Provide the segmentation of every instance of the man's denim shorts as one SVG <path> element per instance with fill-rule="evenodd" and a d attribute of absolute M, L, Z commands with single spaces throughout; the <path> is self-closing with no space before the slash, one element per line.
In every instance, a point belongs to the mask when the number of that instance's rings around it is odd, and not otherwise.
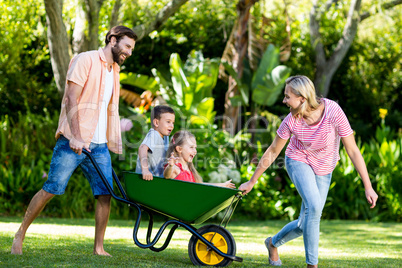
<path fill-rule="evenodd" d="M 96 197 L 100 195 L 108 195 L 110 194 L 88 157 L 83 153 L 79 155 L 72 151 L 69 145 L 69 140 L 62 136 L 60 136 L 54 149 L 47 181 L 44 183 L 43 190 L 51 194 L 60 195 L 64 194 L 67 184 L 71 176 L 77 167 L 80 166 L 85 176 L 90 183 L 93 195 Z M 106 143 L 100 144 L 91 143 L 90 146 L 91 153 L 105 176 L 111 187 L 113 187 L 112 168 L 110 154 Z"/>

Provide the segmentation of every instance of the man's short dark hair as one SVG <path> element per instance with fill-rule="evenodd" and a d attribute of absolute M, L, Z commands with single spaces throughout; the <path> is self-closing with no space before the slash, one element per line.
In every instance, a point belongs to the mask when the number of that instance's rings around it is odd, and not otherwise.
<path fill-rule="evenodd" d="M 134 31 L 127 27 L 119 25 L 120 26 L 115 26 L 106 34 L 105 43 L 107 46 L 113 36 L 116 38 L 116 42 L 118 43 L 122 37 L 126 36 L 136 41 L 138 37 L 137 36 L 134 32 Z"/>
<path fill-rule="evenodd" d="M 160 120 L 162 114 L 166 113 L 175 114 L 174 110 L 170 107 L 165 105 L 157 105 L 159 106 L 155 106 L 151 112 L 151 121 L 153 121 L 153 119 L 157 119 Z"/>

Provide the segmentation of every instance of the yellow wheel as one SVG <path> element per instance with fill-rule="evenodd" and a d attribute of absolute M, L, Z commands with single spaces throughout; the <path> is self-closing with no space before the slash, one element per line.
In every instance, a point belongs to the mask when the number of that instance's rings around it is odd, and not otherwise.
<path fill-rule="evenodd" d="M 220 255 L 216 252 L 210 247 L 201 241 L 195 236 L 193 235 L 189 242 L 189 254 L 190 258 L 194 265 L 221 266 L 227 266 L 233 261 Z M 231 234 L 225 229 L 221 227 L 214 225 L 208 225 L 196 230 L 201 235 L 219 250 L 224 253 L 234 256 L 236 251 L 235 242 Z"/>

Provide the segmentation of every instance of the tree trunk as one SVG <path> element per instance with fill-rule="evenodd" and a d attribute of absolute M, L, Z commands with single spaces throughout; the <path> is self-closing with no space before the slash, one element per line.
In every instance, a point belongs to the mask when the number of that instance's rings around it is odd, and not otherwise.
<path fill-rule="evenodd" d="M 72 44 L 73 55 L 76 55 L 84 51 L 88 51 L 88 41 L 85 35 L 86 17 L 85 10 L 84 12 L 83 4 L 82 0 L 77 0 L 76 2 L 77 4 L 75 22 L 73 34 L 72 39 L 73 37 Z"/>
<path fill-rule="evenodd" d="M 318 13 L 317 0 L 315 0 L 310 14 L 310 26 L 311 42 L 312 46 L 315 51 L 316 68 L 317 68 L 314 81 L 317 91 L 325 98 L 328 94 L 333 76 L 339 67 L 351 45 L 355 37 L 360 19 L 359 13 L 361 4 L 361 0 L 352 0 L 347 17 L 347 22 L 344 28 L 342 37 L 338 42 L 334 51 L 328 60 L 326 59 L 321 35 L 319 31 Z"/>
<path fill-rule="evenodd" d="M 317 5 L 318 0 L 315 0 L 310 14 L 310 26 L 311 42 L 312 46 L 315 51 L 315 59 L 317 68 L 314 81 L 317 90 L 324 98 L 328 95 L 330 89 L 330 85 L 333 77 L 347 53 L 356 35 L 358 26 L 361 20 L 363 20 L 376 13 L 377 11 L 369 13 L 370 12 L 365 12 L 360 17 L 359 13 L 361 5 L 361 0 L 352 0 L 347 17 L 347 22 L 344 28 L 342 37 L 338 42 L 334 51 L 328 60 L 326 59 L 321 35 L 319 32 L 319 25 L 318 21 L 319 13 Z M 392 1 L 381 5 L 381 9 L 389 9 L 397 5 L 402 4 L 402 0 L 394 0 Z M 339 1 L 331 0 L 326 3 L 326 10 L 332 4 Z"/>
<path fill-rule="evenodd" d="M 113 8 L 110 23 L 110 28 L 111 28 L 120 24 L 119 13 L 120 9 L 122 6 L 122 1 L 120 0 L 116 0 L 114 5 Z"/>
<path fill-rule="evenodd" d="M 243 74 L 243 61 L 247 53 L 248 43 L 248 26 L 250 15 L 250 8 L 259 0 L 240 0 L 237 5 L 237 10 L 239 18 L 237 28 L 234 34 L 235 44 L 235 49 L 236 51 L 232 59 L 232 66 L 236 71 L 239 79 L 241 79 Z M 236 106 L 232 105 L 230 98 L 239 95 L 238 91 L 237 86 L 233 80 L 229 79 L 229 83 L 228 90 L 225 97 L 225 109 L 223 125 L 222 128 L 228 131 L 232 136 L 236 133 L 239 126 L 241 122 L 239 122 L 239 112 L 240 106 Z"/>
<path fill-rule="evenodd" d="M 138 37 L 137 41 L 140 40 L 146 36 L 153 31 L 159 29 L 168 18 L 174 15 L 174 13 L 178 11 L 182 5 L 183 5 L 190 0 L 172 0 L 172 1 L 165 5 L 160 12 L 156 15 L 155 20 L 150 23 L 146 24 L 144 24 L 134 27 L 133 30 L 137 35 Z"/>
<path fill-rule="evenodd" d="M 104 0 L 85 0 L 86 9 L 86 13 L 88 22 L 88 50 L 97 50 L 99 47 L 98 37 L 99 21 L 99 12 Z"/>
<path fill-rule="evenodd" d="M 45 5 L 48 30 L 48 40 L 50 52 L 52 68 L 58 90 L 62 96 L 64 94 L 66 75 L 70 59 L 69 48 L 69 43 L 65 26 L 62 19 L 63 0 L 44 0 Z M 79 45 L 84 38 L 84 29 L 77 29 L 74 39 L 75 45 L 73 49 L 74 53 L 81 52 L 85 46 L 85 50 L 98 49 L 98 38 L 99 12 L 104 0 L 85 0 L 86 17 L 89 26 L 88 31 L 88 46 Z M 171 0 L 157 15 L 155 21 L 148 24 L 135 27 L 134 30 L 139 37 L 137 41 L 141 39 L 153 31 L 160 28 L 166 20 L 179 10 L 181 6 L 189 0 Z M 81 20 L 80 26 L 85 25 L 84 21 Z M 116 4 L 120 1 L 121 0 L 116 0 Z"/>
<path fill-rule="evenodd" d="M 65 86 L 66 75 L 70 58 L 68 51 L 68 41 L 66 29 L 62 19 L 62 13 L 63 1 L 57 0 L 44 0 L 46 12 L 46 18 L 48 29 L 47 31 L 49 48 L 51 57 L 51 63 L 54 76 L 57 87 L 60 94 L 63 95 Z"/>

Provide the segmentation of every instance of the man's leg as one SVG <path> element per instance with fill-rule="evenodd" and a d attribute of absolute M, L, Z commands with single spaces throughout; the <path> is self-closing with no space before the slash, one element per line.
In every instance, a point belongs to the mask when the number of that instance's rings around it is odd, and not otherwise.
<path fill-rule="evenodd" d="M 104 250 L 103 245 L 104 238 L 105 232 L 109 217 L 110 212 L 110 208 L 111 196 L 109 195 L 102 195 L 98 197 L 95 214 L 95 232 L 94 253 L 95 255 L 99 255 L 112 256 Z"/>
<path fill-rule="evenodd" d="M 11 254 L 22 254 L 22 246 L 25 235 L 27 230 L 30 225 L 40 213 L 44 208 L 50 199 L 54 197 L 54 194 L 48 193 L 42 189 L 38 191 L 32 199 L 28 207 L 21 225 L 14 238 L 11 250 Z"/>
<path fill-rule="evenodd" d="M 72 151 L 69 146 L 69 140 L 62 136 L 59 137 L 54 148 L 47 181 L 44 183 L 43 187 L 32 199 L 28 207 L 22 223 L 15 236 L 11 251 L 12 254 L 22 254 L 22 244 L 27 230 L 30 225 L 43 209 L 50 199 L 54 197 L 54 195 L 63 195 L 69 179 L 76 168 L 84 158 L 84 155 L 79 156 Z"/>
<path fill-rule="evenodd" d="M 85 176 L 89 181 L 94 196 L 98 197 L 95 213 L 95 230 L 94 253 L 96 255 L 112 256 L 104 250 L 103 245 L 105 232 L 109 217 L 110 209 L 111 196 L 109 191 L 100 177 L 89 158 L 87 157 L 80 165 L 81 168 Z M 112 168 L 110 155 L 107 144 L 97 144 L 91 143 L 90 148 L 92 156 L 102 172 L 109 186 L 113 188 Z"/>

